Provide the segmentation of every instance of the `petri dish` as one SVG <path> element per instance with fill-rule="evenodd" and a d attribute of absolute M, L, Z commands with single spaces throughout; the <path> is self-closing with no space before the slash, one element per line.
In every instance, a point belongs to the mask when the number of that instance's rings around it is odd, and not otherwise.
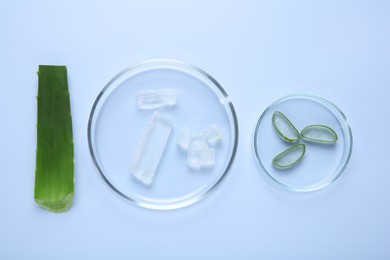
<path fill-rule="evenodd" d="M 132 203 L 147 208 L 161 210 L 168 210 L 180 208 L 190 205 L 202 199 L 217 187 L 229 172 L 235 157 L 238 141 L 238 123 L 234 107 L 226 92 L 218 82 L 206 72 L 194 66 L 178 60 L 161 59 L 145 61 L 127 68 L 110 80 L 97 97 L 91 110 L 88 125 L 88 140 L 91 157 L 100 175 L 112 190 Z M 172 127 L 156 169 L 153 181 L 150 185 L 146 185 L 133 176 L 129 170 L 149 121 L 157 111 Z M 193 135 L 201 134 L 212 125 L 216 125 L 223 136 L 219 143 L 215 145 L 215 165 L 198 170 L 187 166 L 187 152 L 178 147 L 176 140 L 181 128 L 187 127 Z M 138 109 L 137 96 L 140 92 L 154 90 L 160 91 L 166 89 L 174 90 L 177 94 L 176 105 L 147 110 Z M 157 138 L 162 135 L 156 134 Z"/>
<path fill-rule="evenodd" d="M 342 173 L 345 169 L 347 165 L 351 155 L 353 144 L 352 132 L 345 115 L 337 106 L 325 99 L 311 94 L 294 94 L 278 99 L 266 108 L 259 118 L 256 125 L 253 136 L 253 149 L 256 160 L 262 171 L 273 184 L 284 189 L 300 192 L 306 192 L 315 191 L 326 187 L 335 181 Z M 275 156 L 288 148 L 291 144 L 283 140 L 276 132 L 272 124 L 272 116 L 275 111 L 279 111 L 286 115 L 299 132 L 308 125 L 319 124 L 328 126 L 335 130 L 338 136 L 337 142 L 329 144 L 310 142 L 300 139 L 299 143 L 304 143 L 306 146 L 306 151 L 301 161 L 289 168 L 281 169 L 272 165 L 272 161 Z"/>

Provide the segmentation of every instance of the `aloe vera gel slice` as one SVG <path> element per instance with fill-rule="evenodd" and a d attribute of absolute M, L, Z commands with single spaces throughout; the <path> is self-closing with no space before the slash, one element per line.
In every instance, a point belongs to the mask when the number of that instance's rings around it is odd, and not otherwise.
<path fill-rule="evenodd" d="M 321 125 L 312 125 L 305 127 L 301 132 L 301 134 L 302 138 L 308 141 L 318 142 L 323 143 L 327 143 L 332 144 L 330 143 L 335 143 L 338 139 L 337 133 L 331 128 L 327 126 Z"/>
<path fill-rule="evenodd" d="M 296 142 L 300 139 L 300 135 L 299 132 L 294 126 L 288 118 L 282 113 L 278 111 L 275 111 L 272 118 L 272 123 L 274 128 L 280 137 L 284 140 L 291 143 Z"/>
<path fill-rule="evenodd" d="M 67 70 L 65 66 L 58 66 L 40 65 L 38 73 L 37 120 L 37 141 L 34 198 L 37 204 L 50 211 L 55 212 L 63 212 L 68 210 L 73 200 L 74 188 L 74 155 L 72 125 L 67 77 Z"/>
<path fill-rule="evenodd" d="M 287 168 L 292 166 L 300 161 L 303 157 L 305 153 L 306 148 L 305 144 L 297 144 L 291 146 L 276 156 L 274 158 L 272 162 L 273 165 L 279 168 Z"/>

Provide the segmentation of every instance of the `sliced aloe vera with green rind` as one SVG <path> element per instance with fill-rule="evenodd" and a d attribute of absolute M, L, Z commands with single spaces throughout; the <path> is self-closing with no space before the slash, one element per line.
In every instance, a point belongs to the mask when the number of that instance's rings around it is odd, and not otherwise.
<path fill-rule="evenodd" d="M 302 130 L 301 133 L 302 138 L 308 141 L 318 142 L 323 143 L 333 143 L 337 142 L 338 138 L 337 133 L 331 128 L 327 126 L 323 125 L 309 125 Z"/>
<path fill-rule="evenodd" d="M 305 153 L 306 148 L 305 144 L 296 144 L 291 146 L 276 156 L 274 158 L 272 162 L 274 166 L 275 166 L 279 168 L 287 168 L 292 166 L 300 161 L 303 157 Z"/>
<path fill-rule="evenodd" d="M 65 66 L 60 66 L 40 65 L 38 73 L 37 120 L 37 141 L 34 198 L 37 204 L 50 211 L 55 212 L 63 212 L 68 210 L 72 202 L 74 193 L 74 154 L 72 125 L 69 94 L 67 76 L 67 70 Z"/>
<path fill-rule="evenodd" d="M 274 128 L 280 137 L 284 140 L 291 143 L 299 141 L 300 137 L 300 133 L 299 132 L 287 117 L 282 113 L 278 111 L 275 111 L 272 118 L 272 123 Z"/>

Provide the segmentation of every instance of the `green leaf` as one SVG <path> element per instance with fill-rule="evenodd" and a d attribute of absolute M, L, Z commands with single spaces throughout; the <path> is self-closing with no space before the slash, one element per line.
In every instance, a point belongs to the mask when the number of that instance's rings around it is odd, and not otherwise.
<path fill-rule="evenodd" d="M 40 65 L 38 73 L 37 120 L 37 139 L 36 162 L 34 197 L 37 204 L 50 211 L 55 212 L 63 212 L 68 210 L 73 200 L 74 188 L 74 155 L 72 125 L 67 77 L 67 70 L 65 66 L 60 66 Z"/>
<path fill-rule="evenodd" d="M 308 141 L 318 142 L 323 143 L 335 143 L 338 139 L 337 133 L 331 128 L 327 126 L 323 125 L 312 125 L 305 127 L 301 132 L 301 134 L 302 138 Z"/>
<path fill-rule="evenodd" d="M 292 166 L 298 162 L 302 159 L 305 153 L 306 148 L 305 144 L 297 144 L 290 146 L 290 147 L 274 157 L 273 162 L 272 160 L 273 165 L 279 168 L 287 168 Z"/>
<path fill-rule="evenodd" d="M 300 137 L 299 131 L 298 131 L 287 117 L 282 113 L 278 111 L 275 111 L 272 118 L 272 123 L 274 128 L 280 137 L 284 140 L 291 143 L 299 141 Z"/>

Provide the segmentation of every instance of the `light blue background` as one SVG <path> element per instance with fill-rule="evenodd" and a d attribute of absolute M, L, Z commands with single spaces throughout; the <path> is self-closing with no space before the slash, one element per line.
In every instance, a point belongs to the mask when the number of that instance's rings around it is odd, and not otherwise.
<path fill-rule="evenodd" d="M 1 215 L 0 228 L 0 259 L 261 259 L 390 259 L 390 221 L 389 121 L 390 105 L 390 1 L 204 1 L 168 1 L 4 1 L 0 9 L 0 132 L 0 175 Z M 191 207 L 168 212 L 146 210 L 129 204 L 111 191 L 95 170 L 88 151 L 86 134 L 87 121 L 93 101 L 105 84 L 123 68 L 146 59 L 166 57 L 183 60 L 199 66 L 215 77 L 229 93 L 237 111 L 240 127 L 240 139 L 237 157 L 229 176 L 213 195 Z M 251 145 L 252 132 L 259 115 L 273 100 L 294 92 L 308 92 L 322 96 L 336 103 L 348 117 L 354 136 L 354 151 L 347 169 L 334 185 L 324 190 L 308 194 L 296 194 L 280 190 L 270 184 L 255 163 Z M 66 64 L 68 68 L 74 129 L 76 194 L 71 210 L 64 214 L 53 214 L 39 208 L 33 201 L 34 172 L 35 168 L 37 68 L 39 64 Z"/>

